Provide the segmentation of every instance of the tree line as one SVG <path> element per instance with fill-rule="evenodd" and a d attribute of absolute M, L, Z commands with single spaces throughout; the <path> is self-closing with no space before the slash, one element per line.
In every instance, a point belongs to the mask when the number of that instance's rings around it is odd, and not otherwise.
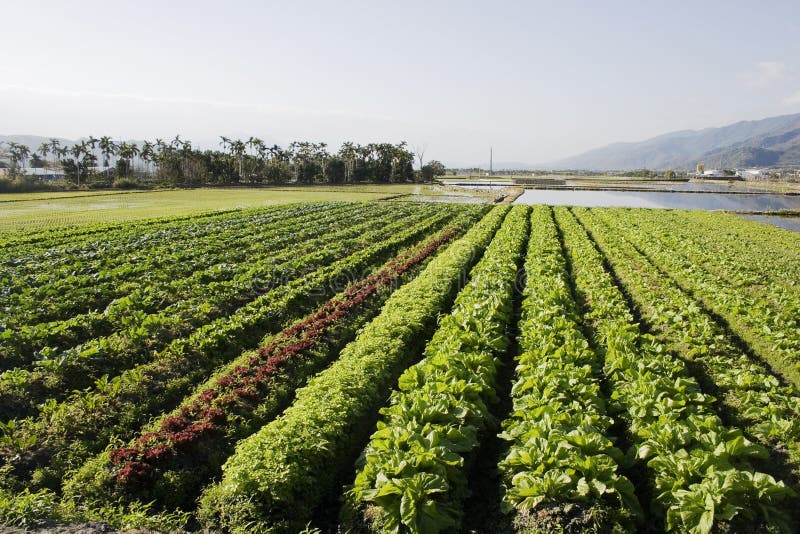
<path fill-rule="evenodd" d="M 167 141 L 160 139 L 140 143 L 114 140 L 110 136 L 89 137 L 71 145 L 64 145 L 56 138 L 44 142 L 33 152 L 24 144 L 8 142 L 0 150 L 0 160 L 4 160 L 11 176 L 20 176 L 27 167 L 48 169 L 77 185 L 124 183 L 132 185 L 142 182 L 153 182 L 176 186 L 298 183 L 303 184 L 326 183 L 384 182 L 391 183 L 429 180 L 444 173 L 445 168 L 440 162 L 430 161 L 418 171 L 413 170 L 414 155 L 405 142 L 359 144 L 346 141 L 337 152 L 330 152 L 326 143 L 293 142 L 286 147 L 270 145 L 255 136 L 245 140 L 220 136 L 220 150 L 202 150 L 179 136 Z"/>

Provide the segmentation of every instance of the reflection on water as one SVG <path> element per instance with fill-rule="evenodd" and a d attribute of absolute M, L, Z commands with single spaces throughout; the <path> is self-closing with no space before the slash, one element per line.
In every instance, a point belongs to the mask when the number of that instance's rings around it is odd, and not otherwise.
<path fill-rule="evenodd" d="M 720 210 L 765 211 L 787 209 L 800 210 L 800 196 L 791 196 L 776 194 L 710 194 L 651 192 L 572 190 L 536 190 L 528 189 L 514 202 L 518 204 L 534 204 L 569 205 L 591 207 L 618 207 L 663 208 L 697 210 Z"/>
<path fill-rule="evenodd" d="M 785 217 L 765 215 L 742 215 L 742 217 L 749 219 L 767 223 L 776 226 L 783 228 L 800 232 L 800 217 Z"/>

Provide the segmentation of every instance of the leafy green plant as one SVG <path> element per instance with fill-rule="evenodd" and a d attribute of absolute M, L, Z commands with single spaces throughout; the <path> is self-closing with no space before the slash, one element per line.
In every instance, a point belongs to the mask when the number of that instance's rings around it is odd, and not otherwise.
<path fill-rule="evenodd" d="M 792 493 L 783 483 L 753 469 L 748 459 L 767 455 L 763 447 L 749 442 L 738 429 L 726 428 L 710 408 L 714 400 L 703 393 L 695 380 L 690 377 L 682 361 L 674 357 L 652 337 L 641 333 L 621 292 L 603 266 L 602 257 L 574 216 L 566 209 L 556 208 L 557 221 L 563 232 L 568 257 L 578 293 L 585 296 L 585 315 L 592 330 L 596 347 L 603 353 L 605 361 L 603 370 L 613 389 L 612 408 L 627 422 L 629 437 L 633 444 L 632 456 L 646 463 L 651 479 L 654 511 L 665 518 L 667 529 L 707 534 L 718 521 L 755 519 L 779 530 L 785 525 L 786 514 L 778 504 Z M 701 495 L 704 502 L 714 502 L 711 513 L 686 513 L 690 509 L 695 511 Z"/>
<path fill-rule="evenodd" d="M 221 466 L 238 440 L 251 434 L 282 411 L 291 400 L 295 389 L 332 360 L 339 351 L 379 310 L 397 283 L 413 276 L 419 264 L 459 233 L 461 229 L 449 228 L 398 255 L 376 272 L 349 286 L 310 315 L 268 338 L 267 343 L 255 353 L 247 352 L 227 365 L 203 384 L 177 408 L 159 418 L 145 428 L 136 439 L 127 444 L 121 443 L 85 464 L 64 486 L 67 501 L 91 504 L 93 508 L 113 502 L 151 502 L 159 509 L 190 508 L 203 485 L 219 474 Z"/>
<path fill-rule="evenodd" d="M 613 421 L 606 414 L 598 379 L 599 361 L 581 332 L 580 318 L 571 296 L 566 263 L 550 211 L 545 207 L 535 207 L 532 215 L 530 239 L 525 267 L 527 283 L 523 295 L 519 342 L 521 351 L 517 359 L 516 380 L 512 389 L 513 407 L 511 415 L 503 422 L 504 432 L 500 435 L 509 442 L 509 450 L 499 465 L 504 481 L 504 503 L 506 511 L 516 513 L 515 525 L 525 524 L 521 517 L 544 507 L 567 509 L 571 503 L 585 503 L 608 510 L 608 522 L 630 526 L 630 519 L 642 517 L 642 512 L 630 481 L 618 473 L 624 456 L 607 435 Z M 548 524 L 542 520 L 540 528 L 556 530 L 565 527 L 557 521 L 566 517 L 553 514 Z"/>
<path fill-rule="evenodd" d="M 368 432 L 370 418 L 382 401 L 384 393 L 397 378 L 403 368 L 413 361 L 432 328 L 436 315 L 447 306 L 467 269 L 475 262 L 498 228 L 508 208 L 497 207 L 434 259 L 418 277 L 392 294 L 380 315 L 363 329 L 357 338 L 342 351 L 338 360 L 297 392 L 294 404 L 277 419 L 237 445 L 235 453 L 224 465 L 222 479 L 204 492 L 199 510 L 200 519 L 207 528 L 244 532 L 249 529 L 282 531 L 302 528 L 325 495 L 332 491 L 336 478 L 344 471 Z"/>
<path fill-rule="evenodd" d="M 686 292 L 664 273 L 663 269 L 653 264 L 617 231 L 610 227 L 604 210 L 576 210 L 576 214 L 587 227 L 611 264 L 628 294 L 636 301 L 637 307 L 656 337 L 674 352 L 695 366 L 700 366 L 712 384 L 714 393 L 725 407 L 743 426 L 746 431 L 765 445 L 772 447 L 777 455 L 787 454 L 795 472 L 800 472 L 800 392 L 792 385 L 784 386 L 762 363 L 755 361 L 731 340 L 725 330 Z M 618 216 L 634 218 L 640 212 L 622 212 Z"/>
<path fill-rule="evenodd" d="M 520 206 L 512 210 L 480 260 L 471 271 L 469 281 L 457 297 L 451 313 L 440 321 L 439 327 L 425 349 L 425 358 L 402 374 L 386 408 L 382 409 L 378 427 L 361 457 L 354 486 L 347 494 L 343 516 L 345 525 L 367 524 L 372 531 L 397 533 L 404 532 L 434 533 L 459 528 L 462 502 L 466 495 L 467 467 L 470 457 L 493 422 L 489 407 L 496 398 L 496 378 L 498 357 L 509 347 L 508 332 L 517 273 L 528 229 L 528 210 Z"/>

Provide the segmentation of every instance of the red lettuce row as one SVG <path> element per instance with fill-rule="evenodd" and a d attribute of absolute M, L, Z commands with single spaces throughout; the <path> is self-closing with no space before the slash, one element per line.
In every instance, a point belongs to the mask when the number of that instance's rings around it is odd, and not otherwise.
<path fill-rule="evenodd" d="M 376 221 L 372 220 L 351 226 L 330 224 L 316 228 L 307 236 L 309 241 L 301 240 L 276 255 L 255 258 L 248 268 L 230 280 L 209 284 L 193 298 L 181 299 L 164 309 L 151 313 L 121 312 L 125 322 L 130 324 L 109 334 L 54 354 L 31 371 L 18 370 L 0 374 L 0 418 L 23 417 L 35 414 L 35 407 L 47 398 L 62 399 L 72 390 L 86 388 L 104 374 L 113 374 L 142 363 L 145 358 L 169 345 L 173 339 L 179 339 L 207 323 L 230 314 L 256 297 L 297 276 L 304 270 L 325 264 L 350 252 L 352 248 L 364 242 L 365 235 L 378 236 L 386 235 L 386 227 L 374 228 Z M 389 222 L 397 213 L 392 211 L 379 217 L 377 221 Z M 13 374 L 14 387 L 9 387 L 5 380 L 7 374 Z M 402 228 L 402 223 L 394 222 L 388 227 Z M 426 213 L 420 212 L 411 216 L 415 220 Z M 26 378 L 19 384 L 20 374 Z M 352 220 L 358 219 L 354 213 Z"/>
<path fill-rule="evenodd" d="M 345 347 L 336 361 L 297 392 L 294 403 L 283 414 L 237 445 L 235 453 L 225 463 L 221 480 L 204 491 L 198 512 L 201 522 L 210 530 L 293 532 L 301 530 L 330 495 L 335 495 L 337 481 L 344 477 L 367 439 L 378 409 L 385 400 L 385 393 L 408 365 L 417 359 L 424 344 L 434 328 L 437 315 L 449 306 L 471 265 L 477 262 L 505 216 L 508 208 L 497 207 L 434 259 L 419 276 L 392 294 L 380 314 L 363 329 L 355 340 Z"/>
<path fill-rule="evenodd" d="M 286 328 L 253 354 L 246 354 L 227 367 L 223 373 L 208 382 L 179 408 L 159 421 L 128 446 L 112 449 L 86 465 L 65 488 L 67 495 L 80 500 L 94 497 L 106 503 L 115 499 L 139 498 L 145 502 L 154 499 L 164 506 L 189 506 L 206 479 L 215 474 L 236 440 L 249 434 L 265 423 L 286 400 L 278 403 L 275 396 L 291 397 L 284 387 L 276 387 L 275 380 L 297 384 L 318 365 L 297 365 L 296 358 L 305 358 L 308 351 L 314 349 L 325 351 L 327 357 L 316 359 L 323 363 L 335 355 L 330 353 L 356 333 L 352 323 L 363 324 L 386 298 L 374 299 L 377 292 L 390 293 L 393 286 L 411 269 L 417 266 L 462 230 L 451 227 L 396 257 L 375 273 L 351 285 L 341 294 L 322 305 L 316 312 Z M 339 327 L 345 320 L 347 325 L 342 336 Z M 193 459 L 199 455 L 205 458 L 201 463 Z M 367 314 L 357 315 L 366 307 Z"/>
<path fill-rule="evenodd" d="M 33 438 L 35 442 L 24 450 L 9 453 L 6 459 L 14 468 L 14 480 L 42 480 L 52 487 L 68 471 L 101 451 L 116 438 L 130 439 L 150 416 L 173 408 L 200 382 L 208 377 L 212 370 L 257 345 L 265 336 L 279 331 L 281 326 L 309 311 L 333 295 L 336 281 L 349 274 L 373 268 L 404 247 L 417 242 L 440 228 L 457 213 L 467 227 L 486 207 L 452 209 L 448 207 L 431 217 L 423 220 L 388 238 L 378 236 L 364 242 L 364 247 L 346 257 L 332 262 L 257 298 L 231 315 L 204 325 L 187 338 L 176 340 L 149 362 L 102 383 L 98 381 L 96 389 L 74 393 L 66 402 L 46 403 L 39 418 L 22 422 L 14 433 L 21 439 Z"/>

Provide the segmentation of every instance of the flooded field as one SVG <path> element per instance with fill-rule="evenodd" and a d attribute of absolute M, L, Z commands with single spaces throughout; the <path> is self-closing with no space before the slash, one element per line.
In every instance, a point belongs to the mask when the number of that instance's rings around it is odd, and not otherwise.
<path fill-rule="evenodd" d="M 800 196 L 773 194 L 712 193 L 702 194 L 684 192 L 603 191 L 589 190 L 538 190 L 528 189 L 514 202 L 518 204 L 530 204 L 567 205 L 589 207 L 616 207 L 661 208 L 697 210 L 766 211 L 789 210 L 800 210 Z M 702 185 L 706 186 L 711 184 L 683 184 L 687 185 Z"/>
<path fill-rule="evenodd" d="M 779 227 L 800 232 L 800 217 L 788 217 L 769 215 L 741 215 L 745 218 L 770 224 Z"/>

